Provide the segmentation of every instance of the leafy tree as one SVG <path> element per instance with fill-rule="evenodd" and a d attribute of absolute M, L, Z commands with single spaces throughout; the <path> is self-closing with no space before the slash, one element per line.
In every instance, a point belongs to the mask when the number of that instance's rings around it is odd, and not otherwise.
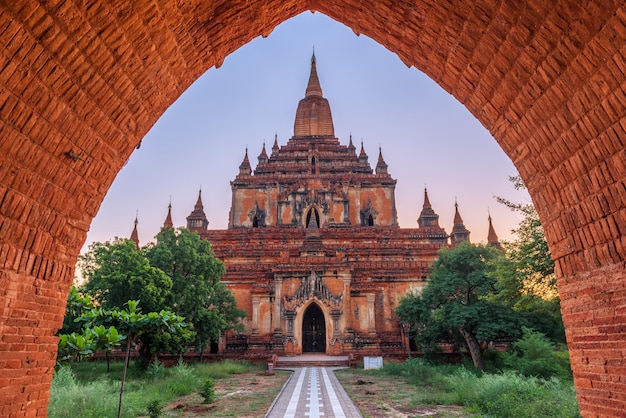
<path fill-rule="evenodd" d="M 517 228 L 512 231 L 517 238 L 514 242 L 507 244 L 507 258 L 513 263 L 518 275 L 518 279 L 524 292 L 537 295 L 549 300 L 558 296 L 554 271 L 554 262 L 551 255 L 542 225 L 535 207 L 531 204 L 515 203 L 500 197 L 496 197 L 497 201 L 503 204 L 512 210 L 522 215 L 522 220 Z M 520 176 L 511 176 L 509 179 L 517 190 L 526 188 Z"/>
<path fill-rule="evenodd" d="M 128 300 L 139 300 L 147 312 L 157 312 L 167 305 L 167 299 L 171 299 L 172 280 L 161 270 L 151 265 L 133 241 L 117 238 L 113 242 L 95 243 L 90 246 L 88 252 L 79 258 L 79 265 L 87 281 L 82 290 L 93 297 L 103 309 L 123 308 Z"/>
<path fill-rule="evenodd" d="M 515 335 L 519 328 L 519 318 L 513 310 L 501 303 L 490 300 L 486 297 L 494 292 L 496 281 L 490 275 L 490 263 L 500 255 L 495 248 L 464 242 L 453 248 L 440 250 L 438 258 L 433 266 L 430 278 L 421 295 L 409 295 L 401 299 L 397 312 L 399 317 L 412 325 L 418 334 L 417 342 L 423 346 L 434 343 L 441 339 L 452 339 L 461 337 L 471 356 L 475 367 L 484 370 L 485 365 L 482 353 L 488 341 L 506 336 Z"/>
<path fill-rule="evenodd" d="M 517 228 L 513 230 L 516 240 L 504 244 L 505 257 L 498 260 L 494 265 L 494 276 L 497 281 L 498 292 L 493 295 L 493 299 L 508 305 L 523 315 L 528 326 L 544 334 L 556 342 L 565 342 L 565 334 L 560 309 L 560 302 L 557 291 L 554 270 L 554 265 L 540 220 L 533 205 L 514 203 L 502 198 L 496 198 L 499 202 L 522 215 L 522 220 Z M 509 177 L 517 190 L 526 188 L 519 176 Z"/>
<path fill-rule="evenodd" d="M 75 320 L 83 315 L 87 311 L 94 307 L 93 302 L 90 296 L 81 294 L 75 286 L 71 286 L 66 305 L 66 311 L 62 328 L 59 332 L 59 334 L 63 334 L 82 333 L 82 325 Z"/>
<path fill-rule="evenodd" d="M 172 280 L 172 290 L 166 297 L 165 305 L 184 317 L 194 326 L 196 346 L 202 350 L 210 340 L 216 341 L 223 332 L 229 329 L 240 327 L 239 322 L 245 315 L 245 311 L 237 309 L 235 299 L 231 292 L 219 281 L 225 271 L 223 263 L 214 256 L 209 242 L 200 238 L 198 234 L 183 228 L 176 230 L 169 228 L 161 231 L 157 236 L 157 242 L 147 247 L 146 255 L 151 265 L 163 270 Z"/>

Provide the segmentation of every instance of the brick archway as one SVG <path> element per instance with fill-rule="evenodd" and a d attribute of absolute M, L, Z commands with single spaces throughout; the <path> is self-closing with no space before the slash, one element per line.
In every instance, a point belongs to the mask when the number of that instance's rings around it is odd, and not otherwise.
<path fill-rule="evenodd" d="M 75 261 L 93 217 L 115 176 L 150 127 L 195 79 L 255 36 L 267 36 L 277 24 L 306 10 L 320 11 L 382 44 L 408 64 L 422 70 L 461 102 L 488 129 L 519 170 L 540 213 L 554 257 L 580 407 L 583 415 L 617 415 L 626 410 L 626 339 L 626 185 L 626 7 L 622 1 L 539 0 L 527 2 L 492 0 L 463 1 L 285 0 L 253 1 L 149 0 L 132 2 L 72 1 L 40 2 L 16 0 L 0 5 L 0 333 L 0 416 L 44 416 L 56 347 L 55 331 L 61 325 L 67 291 L 73 276 Z"/>

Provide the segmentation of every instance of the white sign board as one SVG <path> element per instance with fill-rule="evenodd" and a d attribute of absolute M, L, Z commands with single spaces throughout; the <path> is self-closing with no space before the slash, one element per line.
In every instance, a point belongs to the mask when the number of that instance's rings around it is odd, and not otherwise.
<path fill-rule="evenodd" d="M 372 369 L 379 369 L 383 367 L 383 358 L 380 356 L 365 356 L 364 359 L 364 368 L 365 370 Z"/>

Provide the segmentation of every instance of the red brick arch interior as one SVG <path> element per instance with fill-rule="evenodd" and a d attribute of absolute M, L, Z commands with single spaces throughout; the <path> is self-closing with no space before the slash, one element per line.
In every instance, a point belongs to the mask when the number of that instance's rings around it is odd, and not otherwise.
<path fill-rule="evenodd" d="M 56 347 L 55 331 L 61 325 L 67 291 L 73 276 L 75 261 L 91 222 L 111 182 L 150 127 L 195 79 L 256 36 L 266 36 L 281 22 L 307 10 L 319 11 L 380 43 L 407 63 L 426 73 L 464 105 L 488 129 L 519 170 L 539 210 L 557 266 L 558 281 L 579 402 L 583 415 L 621 415 L 626 409 L 626 248 L 626 117 L 626 7 L 622 0 L 561 1 L 459 0 L 332 0 L 238 0 L 38 1 L 17 0 L 0 3 L 0 416 L 45 416 Z"/>

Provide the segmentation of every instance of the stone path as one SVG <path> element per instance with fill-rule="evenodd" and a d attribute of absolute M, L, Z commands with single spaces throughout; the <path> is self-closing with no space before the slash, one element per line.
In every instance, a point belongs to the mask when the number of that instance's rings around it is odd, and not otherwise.
<path fill-rule="evenodd" d="M 321 417 L 328 418 L 361 418 L 362 416 L 335 376 L 332 367 L 296 367 L 292 375 L 266 414 L 266 418 L 317 418 Z"/>

